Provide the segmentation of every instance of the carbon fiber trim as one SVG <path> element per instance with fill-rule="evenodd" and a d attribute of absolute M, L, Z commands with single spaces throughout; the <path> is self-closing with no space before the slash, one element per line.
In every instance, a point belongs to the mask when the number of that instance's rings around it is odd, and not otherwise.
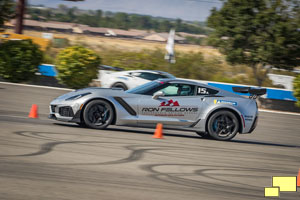
<path fill-rule="evenodd" d="M 81 121 L 81 110 L 78 110 L 75 114 L 72 120 L 70 121 L 73 122 L 80 123 Z"/>
<path fill-rule="evenodd" d="M 136 116 L 137 114 L 133 108 L 129 105 L 120 97 L 114 97 L 114 98 L 127 112 L 131 115 Z"/>
<path fill-rule="evenodd" d="M 205 96 L 203 97 L 223 97 L 225 96 L 215 95 L 207 95 Z"/>
<path fill-rule="evenodd" d="M 189 127 L 193 127 L 199 122 L 200 122 L 201 119 L 198 119 L 198 120 L 194 122 L 194 123 L 189 126 Z"/>
<path fill-rule="evenodd" d="M 255 117 L 254 121 L 251 128 L 248 133 L 249 133 L 253 132 L 257 125 L 257 121 L 258 117 Z"/>
<path fill-rule="evenodd" d="M 51 105 L 51 110 L 54 114 L 55 112 L 56 105 Z"/>

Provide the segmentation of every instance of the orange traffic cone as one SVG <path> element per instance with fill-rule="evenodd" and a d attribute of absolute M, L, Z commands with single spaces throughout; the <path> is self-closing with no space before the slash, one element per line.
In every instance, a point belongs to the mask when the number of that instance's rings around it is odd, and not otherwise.
<path fill-rule="evenodd" d="M 30 118 L 38 118 L 38 106 L 35 104 L 33 104 L 31 108 L 30 112 L 28 116 Z"/>
<path fill-rule="evenodd" d="M 162 127 L 163 129 L 163 124 L 159 123 L 158 123 L 156 127 L 155 134 L 154 132 L 153 138 L 162 139 L 163 139 L 163 134 Z"/>
<path fill-rule="evenodd" d="M 297 180 L 297 187 L 300 187 L 300 168 L 298 173 Z"/>

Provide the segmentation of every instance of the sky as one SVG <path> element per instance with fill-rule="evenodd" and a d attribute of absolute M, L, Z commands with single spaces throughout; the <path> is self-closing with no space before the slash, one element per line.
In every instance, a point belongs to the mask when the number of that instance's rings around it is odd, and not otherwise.
<path fill-rule="evenodd" d="M 141 14 L 171 18 L 180 18 L 184 20 L 195 21 L 205 21 L 210 14 L 210 10 L 214 7 L 220 8 L 222 6 L 222 2 L 219 0 L 87 0 L 80 2 L 72 2 L 60 0 L 28 0 L 29 4 L 38 5 L 43 5 L 47 7 L 56 7 L 60 4 L 64 4 L 70 7 L 76 6 L 80 9 L 89 9 L 94 10 L 99 9 L 104 11 L 121 12 Z"/>

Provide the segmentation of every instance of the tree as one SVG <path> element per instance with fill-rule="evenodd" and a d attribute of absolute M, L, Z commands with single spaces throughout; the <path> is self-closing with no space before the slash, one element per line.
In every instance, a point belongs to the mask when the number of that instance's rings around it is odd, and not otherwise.
<path fill-rule="evenodd" d="M 294 83 L 293 87 L 294 85 L 294 95 L 297 99 L 298 100 L 296 104 L 299 108 L 300 106 L 300 75 L 298 75 L 295 79 L 293 85 Z"/>
<path fill-rule="evenodd" d="M 13 8 L 14 4 L 13 0 L 1 0 L 0 3 L 0 31 L 1 29 L 4 25 L 5 21 L 9 20 L 13 15 L 14 11 L 13 13 Z"/>
<path fill-rule="evenodd" d="M 116 13 L 114 16 L 114 21 L 116 28 L 127 29 L 128 29 L 129 25 L 129 21 L 128 14 L 119 12 L 120 13 Z"/>
<path fill-rule="evenodd" d="M 23 28 L 23 21 L 24 17 L 25 9 L 26 0 L 18 0 L 16 8 L 16 18 L 15 33 L 20 34 L 22 34 Z"/>
<path fill-rule="evenodd" d="M 182 31 L 182 20 L 180 19 L 176 19 L 175 26 L 175 30 L 178 32 Z"/>
<path fill-rule="evenodd" d="M 163 20 L 159 25 L 159 28 L 158 26 L 159 31 L 166 32 L 167 32 L 172 28 L 173 28 L 172 24 L 167 20 Z"/>
<path fill-rule="evenodd" d="M 38 65 L 42 62 L 43 54 L 38 45 L 34 44 L 31 40 L 10 40 L 0 43 L 0 76 L 6 79 L 14 82 L 18 82 L 30 80 L 34 78 L 35 74 L 38 70 Z"/>
<path fill-rule="evenodd" d="M 92 79 L 97 78 L 98 71 L 98 67 L 101 61 L 99 56 L 91 50 L 80 46 L 72 46 L 74 47 L 69 47 L 63 50 L 59 53 L 57 58 L 56 67 L 58 71 L 58 80 L 62 83 L 72 88 L 80 88 L 88 86 Z"/>
<path fill-rule="evenodd" d="M 226 60 L 233 64 L 246 64 L 252 67 L 254 75 L 257 80 L 257 84 L 261 86 L 270 67 L 274 67 L 289 70 L 300 65 L 300 22 L 299 18 L 300 8 L 300 2 L 297 0 L 228 0 L 224 2 L 223 7 L 219 10 L 213 9 L 208 19 L 208 25 L 216 30 L 210 35 L 210 43 L 215 46 L 219 47 L 220 51 L 226 55 Z"/>

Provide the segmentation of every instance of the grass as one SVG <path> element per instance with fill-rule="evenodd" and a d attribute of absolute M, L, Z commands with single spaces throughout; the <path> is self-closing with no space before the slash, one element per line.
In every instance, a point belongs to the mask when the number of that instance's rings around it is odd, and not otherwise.
<path fill-rule="evenodd" d="M 55 33 L 53 33 L 55 37 L 60 37 L 67 38 L 71 45 L 78 45 L 88 46 L 93 49 L 100 52 L 110 49 L 125 51 L 132 51 L 151 50 L 160 49 L 165 50 L 166 43 L 162 42 L 149 41 L 145 40 L 138 39 L 120 38 L 110 37 L 98 36 L 79 34 Z M 207 46 L 203 46 L 187 44 L 175 44 L 175 52 L 180 52 L 185 53 L 194 52 L 192 53 L 201 52 L 205 58 L 218 57 L 223 57 L 221 53 L 217 49 Z M 25 30 L 24 33 L 25 35 L 37 37 L 42 37 L 42 32 Z M 12 30 L 7 30 L 8 32 L 12 32 Z"/>

